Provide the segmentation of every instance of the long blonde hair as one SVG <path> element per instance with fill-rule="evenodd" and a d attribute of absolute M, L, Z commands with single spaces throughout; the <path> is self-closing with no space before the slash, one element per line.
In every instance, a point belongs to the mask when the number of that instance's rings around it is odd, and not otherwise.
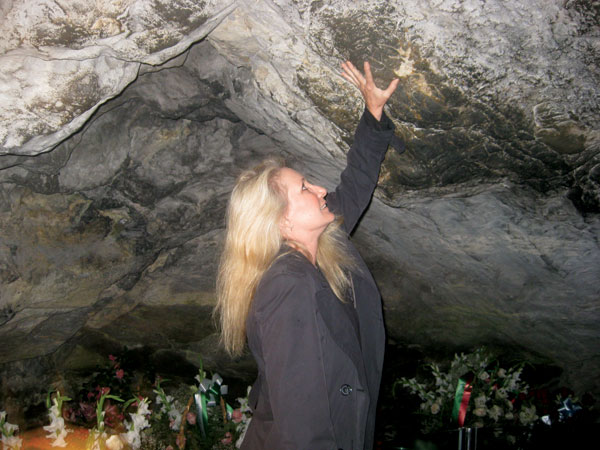
<path fill-rule="evenodd" d="M 215 313 L 220 323 L 222 344 L 231 356 L 239 356 L 244 349 L 246 338 L 246 318 L 258 284 L 265 272 L 274 261 L 284 241 L 279 225 L 287 205 L 285 195 L 278 183 L 279 172 L 285 165 L 281 159 L 267 159 L 257 166 L 242 173 L 239 177 L 232 192 L 227 212 L 226 221 L 227 225 L 224 248 L 219 266 L 216 289 L 217 301 Z M 351 284 L 349 272 L 356 266 L 344 243 L 345 237 L 340 227 L 341 220 L 337 220 L 326 228 L 319 238 L 316 261 L 335 294 L 342 302 Z"/>

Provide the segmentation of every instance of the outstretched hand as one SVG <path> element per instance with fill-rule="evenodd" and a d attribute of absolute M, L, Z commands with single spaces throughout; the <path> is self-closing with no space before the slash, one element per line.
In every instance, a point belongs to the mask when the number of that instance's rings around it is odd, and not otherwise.
<path fill-rule="evenodd" d="M 391 81 L 387 88 L 383 90 L 377 87 L 374 82 L 369 63 L 364 61 L 364 76 L 349 60 L 341 64 L 343 70 L 341 74 L 344 78 L 357 87 L 360 91 L 365 101 L 367 108 L 376 119 L 380 120 L 382 115 L 383 107 L 397 87 L 399 82 L 397 78 Z"/>

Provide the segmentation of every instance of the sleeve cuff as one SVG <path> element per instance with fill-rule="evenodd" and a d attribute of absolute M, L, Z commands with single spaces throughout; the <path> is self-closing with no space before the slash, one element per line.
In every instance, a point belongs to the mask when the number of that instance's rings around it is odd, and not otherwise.
<path fill-rule="evenodd" d="M 364 114 L 366 123 L 369 127 L 378 131 L 394 130 L 393 122 L 388 118 L 384 111 L 382 111 L 382 115 L 380 120 L 378 121 L 365 106 Z"/>
<path fill-rule="evenodd" d="M 368 127 L 377 131 L 387 131 L 392 130 L 392 132 L 395 128 L 393 123 L 385 113 L 383 110 L 382 113 L 381 120 L 378 121 L 365 106 L 364 119 L 367 126 Z M 403 153 L 406 149 L 404 141 L 394 134 L 393 133 L 389 144 L 400 154 Z"/>

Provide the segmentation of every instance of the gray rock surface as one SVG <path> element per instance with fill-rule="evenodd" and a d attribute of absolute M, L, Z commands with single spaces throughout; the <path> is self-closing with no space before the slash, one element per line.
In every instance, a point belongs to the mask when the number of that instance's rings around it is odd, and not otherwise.
<path fill-rule="evenodd" d="M 244 379 L 252 373 L 250 359 L 231 362 L 218 349 L 210 315 L 227 198 L 238 172 L 273 153 L 332 190 L 363 106 L 359 96 L 338 74 L 342 59 L 370 60 L 379 84 L 400 76 L 401 83 L 387 110 L 408 146 L 404 154 L 389 150 L 374 200 L 354 237 L 381 287 L 390 341 L 452 352 L 486 344 L 515 349 L 525 356 L 562 369 L 561 382 L 578 391 L 599 393 L 600 206 L 599 51 L 599 5 L 590 1 L 433 0 L 380 2 L 249 0 L 215 2 L 130 0 L 82 7 L 89 2 L 13 0 L 0 5 L 0 203 L 0 339 L 0 371 L 3 377 L 30 370 L 40 376 L 23 378 L 21 386 L 2 382 L 0 397 L 13 398 L 36 390 L 45 373 L 49 385 L 57 370 L 77 370 L 92 366 L 112 348 L 149 346 L 157 362 L 168 352 L 193 365 L 201 358 L 222 373 Z"/>

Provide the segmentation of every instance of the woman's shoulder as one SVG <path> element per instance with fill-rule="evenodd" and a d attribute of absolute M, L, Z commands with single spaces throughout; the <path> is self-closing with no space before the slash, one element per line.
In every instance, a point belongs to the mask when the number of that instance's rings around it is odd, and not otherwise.
<path fill-rule="evenodd" d="M 305 302 L 307 297 L 312 297 L 311 292 L 313 292 L 315 285 L 312 274 L 315 270 L 311 263 L 303 256 L 296 252 L 290 252 L 279 255 L 278 257 L 264 274 L 257 287 L 253 302 L 255 310 L 261 310 L 265 308 L 277 307 L 279 305 L 285 304 L 289 306 L 297 302 Z"/>
<path fill-rule="evenodd" d="M 277 280 L 289 283 L 306 283 L 309 278 L 311 273 L 314 269 L 312 265 L 306 258 L 296 251 L 291 251 L 287 252 L 281 252 L 271 265 L 263 275 L 258 287 L 260 290 L 261 286 L 270 285 Z"/>

